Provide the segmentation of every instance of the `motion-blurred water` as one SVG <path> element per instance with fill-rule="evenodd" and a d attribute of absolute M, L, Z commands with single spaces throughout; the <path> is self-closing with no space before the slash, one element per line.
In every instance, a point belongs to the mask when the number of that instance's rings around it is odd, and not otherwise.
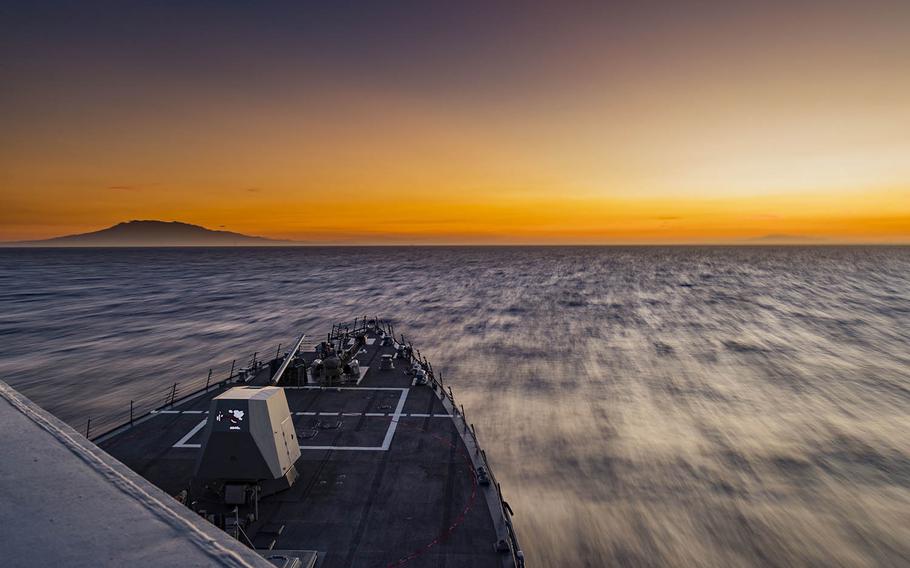
<path fill-rule="evenodd" d="M 375 314 L 392 320 L 446 376 L 479 432 L 515 513 L 520 537 L 532 566 L 602 565 L 707 566 L 910 566 L 910 248 L 754 248 L 457 248 L 57 250 L 0 250 L 0 377 L 73 425 L 123 406 L 138 391 L 205 376 L 210 366 L 226 376 L 232 357 L 245 360 L 253 350 L 267 351 L 292 341 L 298 332 L 324 333 L 334 321 Z"/>

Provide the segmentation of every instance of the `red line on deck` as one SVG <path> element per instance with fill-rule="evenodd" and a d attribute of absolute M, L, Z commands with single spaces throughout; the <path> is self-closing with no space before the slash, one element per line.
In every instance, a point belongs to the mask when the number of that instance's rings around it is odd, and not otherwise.
<path fill-rule="evenodd" d="M 471 475 L 472 489 L 471 494 L 466 505 L 450 527 L 441 533 L 426 545 L 410 553 L 406 556 L 398 560 L 387 565 L 390 568 L 402 566 L 414 559 L 425 553 L 450 535 L 465 519 L 467 514 L 473 507 L 476 499 L 478 484 L 476 473 L 474 469 L 473 464 L 466 450 L 466 446 L 460 448 L 447 440 L 430 432 L 424 432 L 444 444 L 457 450 L 464 460 L 467 467 Z M 419 430 L 419 428 L 399 424 L 399 426 Z M 455 426 L 457 435 L 457 424 Z"/>

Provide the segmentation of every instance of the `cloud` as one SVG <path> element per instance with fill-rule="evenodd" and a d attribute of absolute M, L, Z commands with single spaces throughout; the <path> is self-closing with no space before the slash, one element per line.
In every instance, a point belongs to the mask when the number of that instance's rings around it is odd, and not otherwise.
<path fill-rule="evenodd" d="M 107 187 L 107 189 L 125 191 L 131 191 L 140 189 L 140 186 L 134 185 L 112 185 Z"/>
<path fill-rule="evenodd" d="M 259 193 L 263 190 L 261 188 L 257 187 L 247 187 L 249 188 L 245 188 L 245 191 L 252 193 Z"/>

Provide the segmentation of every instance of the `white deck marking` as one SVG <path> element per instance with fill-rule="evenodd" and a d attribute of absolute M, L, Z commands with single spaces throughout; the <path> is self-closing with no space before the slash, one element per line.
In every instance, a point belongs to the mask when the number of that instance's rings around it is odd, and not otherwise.
<path fill-rule="evenodd" d="M 402 414 L 401 417 L 410 417 L 425 418 L 429 417 L 436 418 L 452 418 L 452 414 L 437 414 L 415 413 L 411 413 L 409 414 Z"/>
<path fill-rule="evenodd" d="M 406 401 L 409 389 L 402 389 L 402 392 L 388 429 L 382 446 L 382 450 L 388 450 L 391 444 L 393 438 Z"/>
<path fill-rule="evenodd" d="M 391 417 L 390 423 L 381 446 L 300 446 L 301 450 L 333 450 L 356 451 L 387 451 L 390 447 L 392 441 L 400 418 L 407 415 L 402 412 L 410 389 L 385 387 L 379 388 L 357 387 L 341 387 L 347 390 L 371 390 L 398 391 L 401 393 L 395 410 L 392 414 L 380 413 L 362 413 L 363 416 L 384 417 Z M 320 389 L 324 387 L 311 386 L 296 388 L 309 388 Z M 320 415 L 338 415 L 338 413 L 320 413 Z M 350 415 L 362 415 L 352 413 Z"/>
<path fill-rule="evenodd" d="M 335 416 L 358 417 L 362 416 L 371 417 L 395 417 L 396 413 L 372 413 L 350 412 L 322 412 L 318 413 L 314 412 L 295 412 L 291 414 L 298 416 Z M 429 417 L 440 418 L 452 418 L 453 415 L 449 414 L 410 413 L 401 413 L 399 417 L 414 417 L 425 418 Z"/>
<path fill-rule="evenodd" d="M 200 448 L 202 444 L 187 444 L 188 440 L 190 439 L 204 427 L 207 421 L 208 420 L 202 420 L 172 447 L 177 448 Z"/>
<path fill-rule="evenodd" d="M 301 450 L 338 450 L 361 451 L 384 451 L 388 449 L 380 446 L 366 446 L 362 447 L 358 446 L 300 446 Z"/>
<path fill-rule="evenodd" d="M 368 365 L 367 367 L 361 367 L 360 370 L 360 375 L 358 379 L 356 384 L 358 384 L 359 385 L 364 378 L 366 374 L 369 369 Z"/>
<path fill-rule="evenodd" d="M 399 419 L 403 417 L 450 417 L 450 415 L 408 414 L 403 412 L 410 388 L 380 387 L 323 387 L 315 386 L 285 387 L 287 389 L 354 390 L 393 391 L 398 391 L 400 395 L 394 413 L 350 413 L 299 411 L 291 413 L 297 416 L 356 416 L 379 417 L 391 417 L 390 423 L 381 446 L 300 446 L 301 450 L 331 450 L 354 451 L 387 451 L 390 447 L 396 431 Z M 173 447 L 178 448 L 201 448 L 201 443 L 188 443 L 191 438 L 204 428 L 207 421 L 203 419 L 181 438 Z M 158 413 L 175 414 L 207 414 L 207 411 L 182 411 L 170 410 L 168 411 L 157 411 Z"/>
<path fill-rule="evenodd" d="M 281 387 L 287 390 L 307 389 L 314 390 L 323 390 L 330 391 L 334 390 L 338 391 L 345 390 L 363 390 L 386 391 L 404 391 L 409 389 L 397 387 L 330 387 L 314 385 L 307 385 L 303 386 L 293 386 Z"/>

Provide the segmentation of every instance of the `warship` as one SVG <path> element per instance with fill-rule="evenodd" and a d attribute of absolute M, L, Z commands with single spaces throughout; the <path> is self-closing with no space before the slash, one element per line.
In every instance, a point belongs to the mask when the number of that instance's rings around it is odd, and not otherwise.
<path fill-rule="evenodd" d="M 107 420 L 89 420 L 79 434 L 0 382 L 0 398 L 35 424 L 9 422 L 22 418 L 0 407 L 0 426 L 20 431 L 17 447 L 0 449 L 15 457 L 23 445 L 48 447 L 51 471 L 42 465 L 41 472 L 60 476 L 61 489 L 33 484 L 12 500 L 43 540 L 5 539 L 6 560 L 17 566 L 65 558 L 68 565 L 108 565 L 152 561 L 158 565 L 213 565 L 305 567 L 463 566 L 524 567 L 524 558 L 512 521 L 512 513 L 462 406 L 429 361 L 386 320 L 365 317 L 337 326 L 316 341 L 302 334 L 288 350 L 264 360 L 255 353 L 243 368 L 233 368 L 227 377 L 215 381 L 211 371 L 203 384 L 171 387 L 148 400 L 131 400 L 129 411 Z M 9 473 L 0 465 L 0 494 L 6 494 L 4 476 L 32 476 L 30 459 L 10 460 Z M 70 487 L 84 487 L 77 503 L 58 497 Z M 60 519 L 52 534 L 41 515 Z M 167 526 L 156 534 L 143 534 L 163 523 Z M 86 536 L 99 523 L 106 529 Z"/>

